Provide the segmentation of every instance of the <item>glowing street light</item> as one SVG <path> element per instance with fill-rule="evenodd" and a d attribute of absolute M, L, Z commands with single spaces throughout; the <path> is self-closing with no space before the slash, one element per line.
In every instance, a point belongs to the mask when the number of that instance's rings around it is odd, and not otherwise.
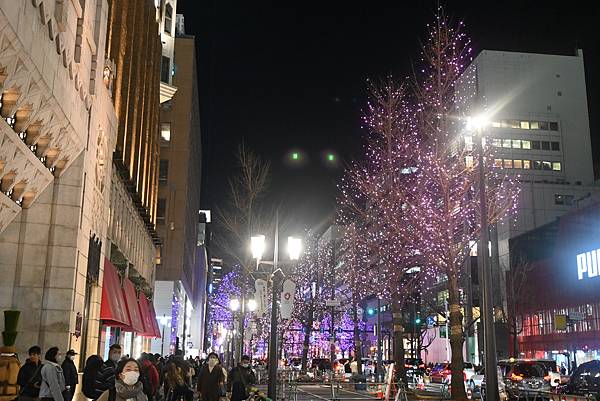
<path fill-rule="evenodd" d="M 236 298 L 234 298 L 230 300 L 230 309 L 235 312 L 239 310 L 240 306 L 240 301 Z"/>
<path fill-rule="evenodd" d="M 265 248 L 265 237 L 266 236 L 262 235 L 251 236 L 251 247 L 252 257 L 258 261 L 260 260 L 264 252 Z"/>
<path fill-rule="evenodd" d="M 250 312 L 254 312 L 257 308 L 257 304 L 256 300 L 252 299 L 249 299 L 247 303 L 247 307 Z"/>
<path fill-rule="evenodd" d="M 302 241 L 300 238 L 296 238 L 292 236 L 288 237 L 288 252 L 291 260 L 298 260 L 300 256 L 302 245 Z"/>
<path fill-rule="evenodd" d="M 470 131 L 474 131 L 478 132 L 485 128 L 485 127 L 489 125 L 489 116 L 486 114 L 482 113 L 468 118 L 467 125 L 467 129 Z"/>

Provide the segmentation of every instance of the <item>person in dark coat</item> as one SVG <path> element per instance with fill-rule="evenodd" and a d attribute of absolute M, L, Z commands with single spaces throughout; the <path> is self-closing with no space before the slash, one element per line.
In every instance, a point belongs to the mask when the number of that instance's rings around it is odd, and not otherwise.
<path fill-rule="evenodd" d="M 256 384 L 256 378 L 250 364 L 250 357 L 246 355 L 243 355 L 239 365 L 231 370 L 228 375 L 227 382 L 227 392 L 231 394 L 229 399 L 232 401 L 241 401 L 247 399 L 249 396 L 248 387 L 252 385 Z"/>
<path fill-rule="evenodd" d="M 109 348 L 109 357 L 103 364 L 97 374 L 94 387 L 95 393 L 94 399 L 96 400 L 107 390 L 115 386 L 115 371 L 117 367 L 117 363 L 121 360 L 122 354 L 121 346 L 118 344 L 112 344 Z"/>
<path fill-rule="evenodd" d="M 216 353 L 213 352 L 208 355 L 207 363 L 202 368 L 198 378 L 197 389 L 201 396 L 203 401 L 219 401 L 220 397 L 224 396 L 223 391 L 223 387 L 225 384 L 226 379 L 225 372 L 220 363 L 220 359 Z"/>
<path fill-rule="evenodd" d="M 63 370 L 63 374 L 65 378 L 65 383 L 66 387 L 70 394 L 72 400 L 74 396 L 77 384 L 78 384 L 78 374 L 77 369 L 74 363 L 75 356 L 77 353 L 71 348 L 67 353 L 65 358 L 61 366 Z"/>
<path fill-rule="evenodd" d="M 20 387 L 20 394 L 19 401 L 31 401 L 35 398 L 38 398 L 41 384 L 41 370 L 42 366 L 41 357 L 41 348 L 38 346 L 33 346 L 28 350 L 29 357 L 19 370 L 18 375 L 17 382 Z"/>

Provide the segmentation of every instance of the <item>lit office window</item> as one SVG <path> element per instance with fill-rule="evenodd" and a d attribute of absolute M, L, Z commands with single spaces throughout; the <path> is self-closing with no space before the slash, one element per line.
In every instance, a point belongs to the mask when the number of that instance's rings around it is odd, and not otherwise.
<path fill-rule="evenodd" d="M 519 129 L 521 126 L 520 121 L 516 120 L 508 120 L 507 123 L 509 128 Z"/>
<path fill-rule="evenodd" d="M 166 142 L 169 142 L 171 137 L 171 124 L 169 123 L 161 123 L 161 139 Z"/>
<path fill-rule="evenodd" d="M 501 168 L 502 166 L 502 159 L 494 159 L 494 167 L 496 167 Z"/>
<path fill-rule="evenodd" d="M 543 170 L 552 170 L 552 163 L 548 161 L 544 161 L 542 162 Z M 559 169 L 560 171 L 560 166 Z"/>
<path fill-rule="evenodd" d="M 552 170 L 557 171 L 561 171 L 561 162 L 552 162 Z"/>
<path fill-rule="evenodd" d="M 539 122 L 537 121 L 531 121 L 530 124 L 530 129 L 535 130 L 539 130 L 540 128 Z"/>
<path fill-rule="evenodd" d="M 466 167 L 471 168 L 473 167 L 474 163 L 474 161 L 473 156 L 467 156 L 466 155 L 465 160 Z"/>
<path fill-rule="evenodd" d="M 505 168 L 509 169 L 513 167 L 513 161 L 510 159 L 504 159 L 504 168 Z"/>
<path fill-rule="evenodd" d="M 528 140 L 522 140 L 522 148 L 525 149 L 531 149 L 531 142 Z"/>
<path fill-rule="evenodd" d="M 531 169 L 531 161 L 529 160 L 523 160 L 523 169 Z"/>
<path fill-rule="evenodd" d="M 522 169 L 523 167 L 523 161 L 521 160 L 514 160 L 513 163 L 514 168 L 517 169 Z"/>
<path fill-rule="evenodd" d="M 494 138 L 492 141 L 494 147 L 502 147 L 502 140 L 498 138 Z"/>
<path fill-rule="evenodd" d="M 502 125 L 500 121 L 493 121 L 492 123 L 492 127 L 496 128 L 500 128 Z"/>
<path fill-rule="evenodd" d="M 512 148 L 520 149 L 521 147 L 521 140 L 515 139 L 513 139 L 512 142 Z"/>
<path fill-rule="evenodd" d="M 530 122 L 528 121 L 520 121 L 520 128 L 523 129 L 530 129 Z"/>
<path fill-rule="evenodd" d="M 510 139 L 503 139 L 503 147 L 506 148 L 511 148 L 512 146 L 512 140 Z"/>

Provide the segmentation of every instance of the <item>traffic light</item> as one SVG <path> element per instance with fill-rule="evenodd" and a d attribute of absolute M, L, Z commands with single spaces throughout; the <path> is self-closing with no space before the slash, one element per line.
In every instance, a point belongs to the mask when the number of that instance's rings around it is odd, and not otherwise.
<path fill-rule="evenodd" d="M 418 325 L 420 325 L 422 321 L 420 316 L 416 316 L 415 320 L 415 324 Z"/>
<path fill-rule="evenodd" d="M 367 313 L 370 317 L 371 316 L 375 315 L 375 311 L 376 312 L 374 308 L 369 308 L 367 309 Z"/>

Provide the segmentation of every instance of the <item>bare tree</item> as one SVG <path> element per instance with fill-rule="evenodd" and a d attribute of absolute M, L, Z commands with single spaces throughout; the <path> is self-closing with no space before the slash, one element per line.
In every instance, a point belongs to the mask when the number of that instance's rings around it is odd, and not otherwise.
<path fill-rule="evenodd" d="M 519 324 L 520 318 L 518 305 L 528 302 L 531 298 L 531 292 L 527 291 L 528 279 L 529 273 L 533 270 L 533 266 L 523 258 L 519 258 L 513 266 L 501 276 L 503 284 L 506 289 L 506 308 L 503 304 L 501 311 L 503 318 L 507 323 L 510 336 L 513 342 L 513 348 L 514 356 L 518 358 L 519 352 L 519 348 L 518 335 L 522 333 L 523 327 Z"/>

